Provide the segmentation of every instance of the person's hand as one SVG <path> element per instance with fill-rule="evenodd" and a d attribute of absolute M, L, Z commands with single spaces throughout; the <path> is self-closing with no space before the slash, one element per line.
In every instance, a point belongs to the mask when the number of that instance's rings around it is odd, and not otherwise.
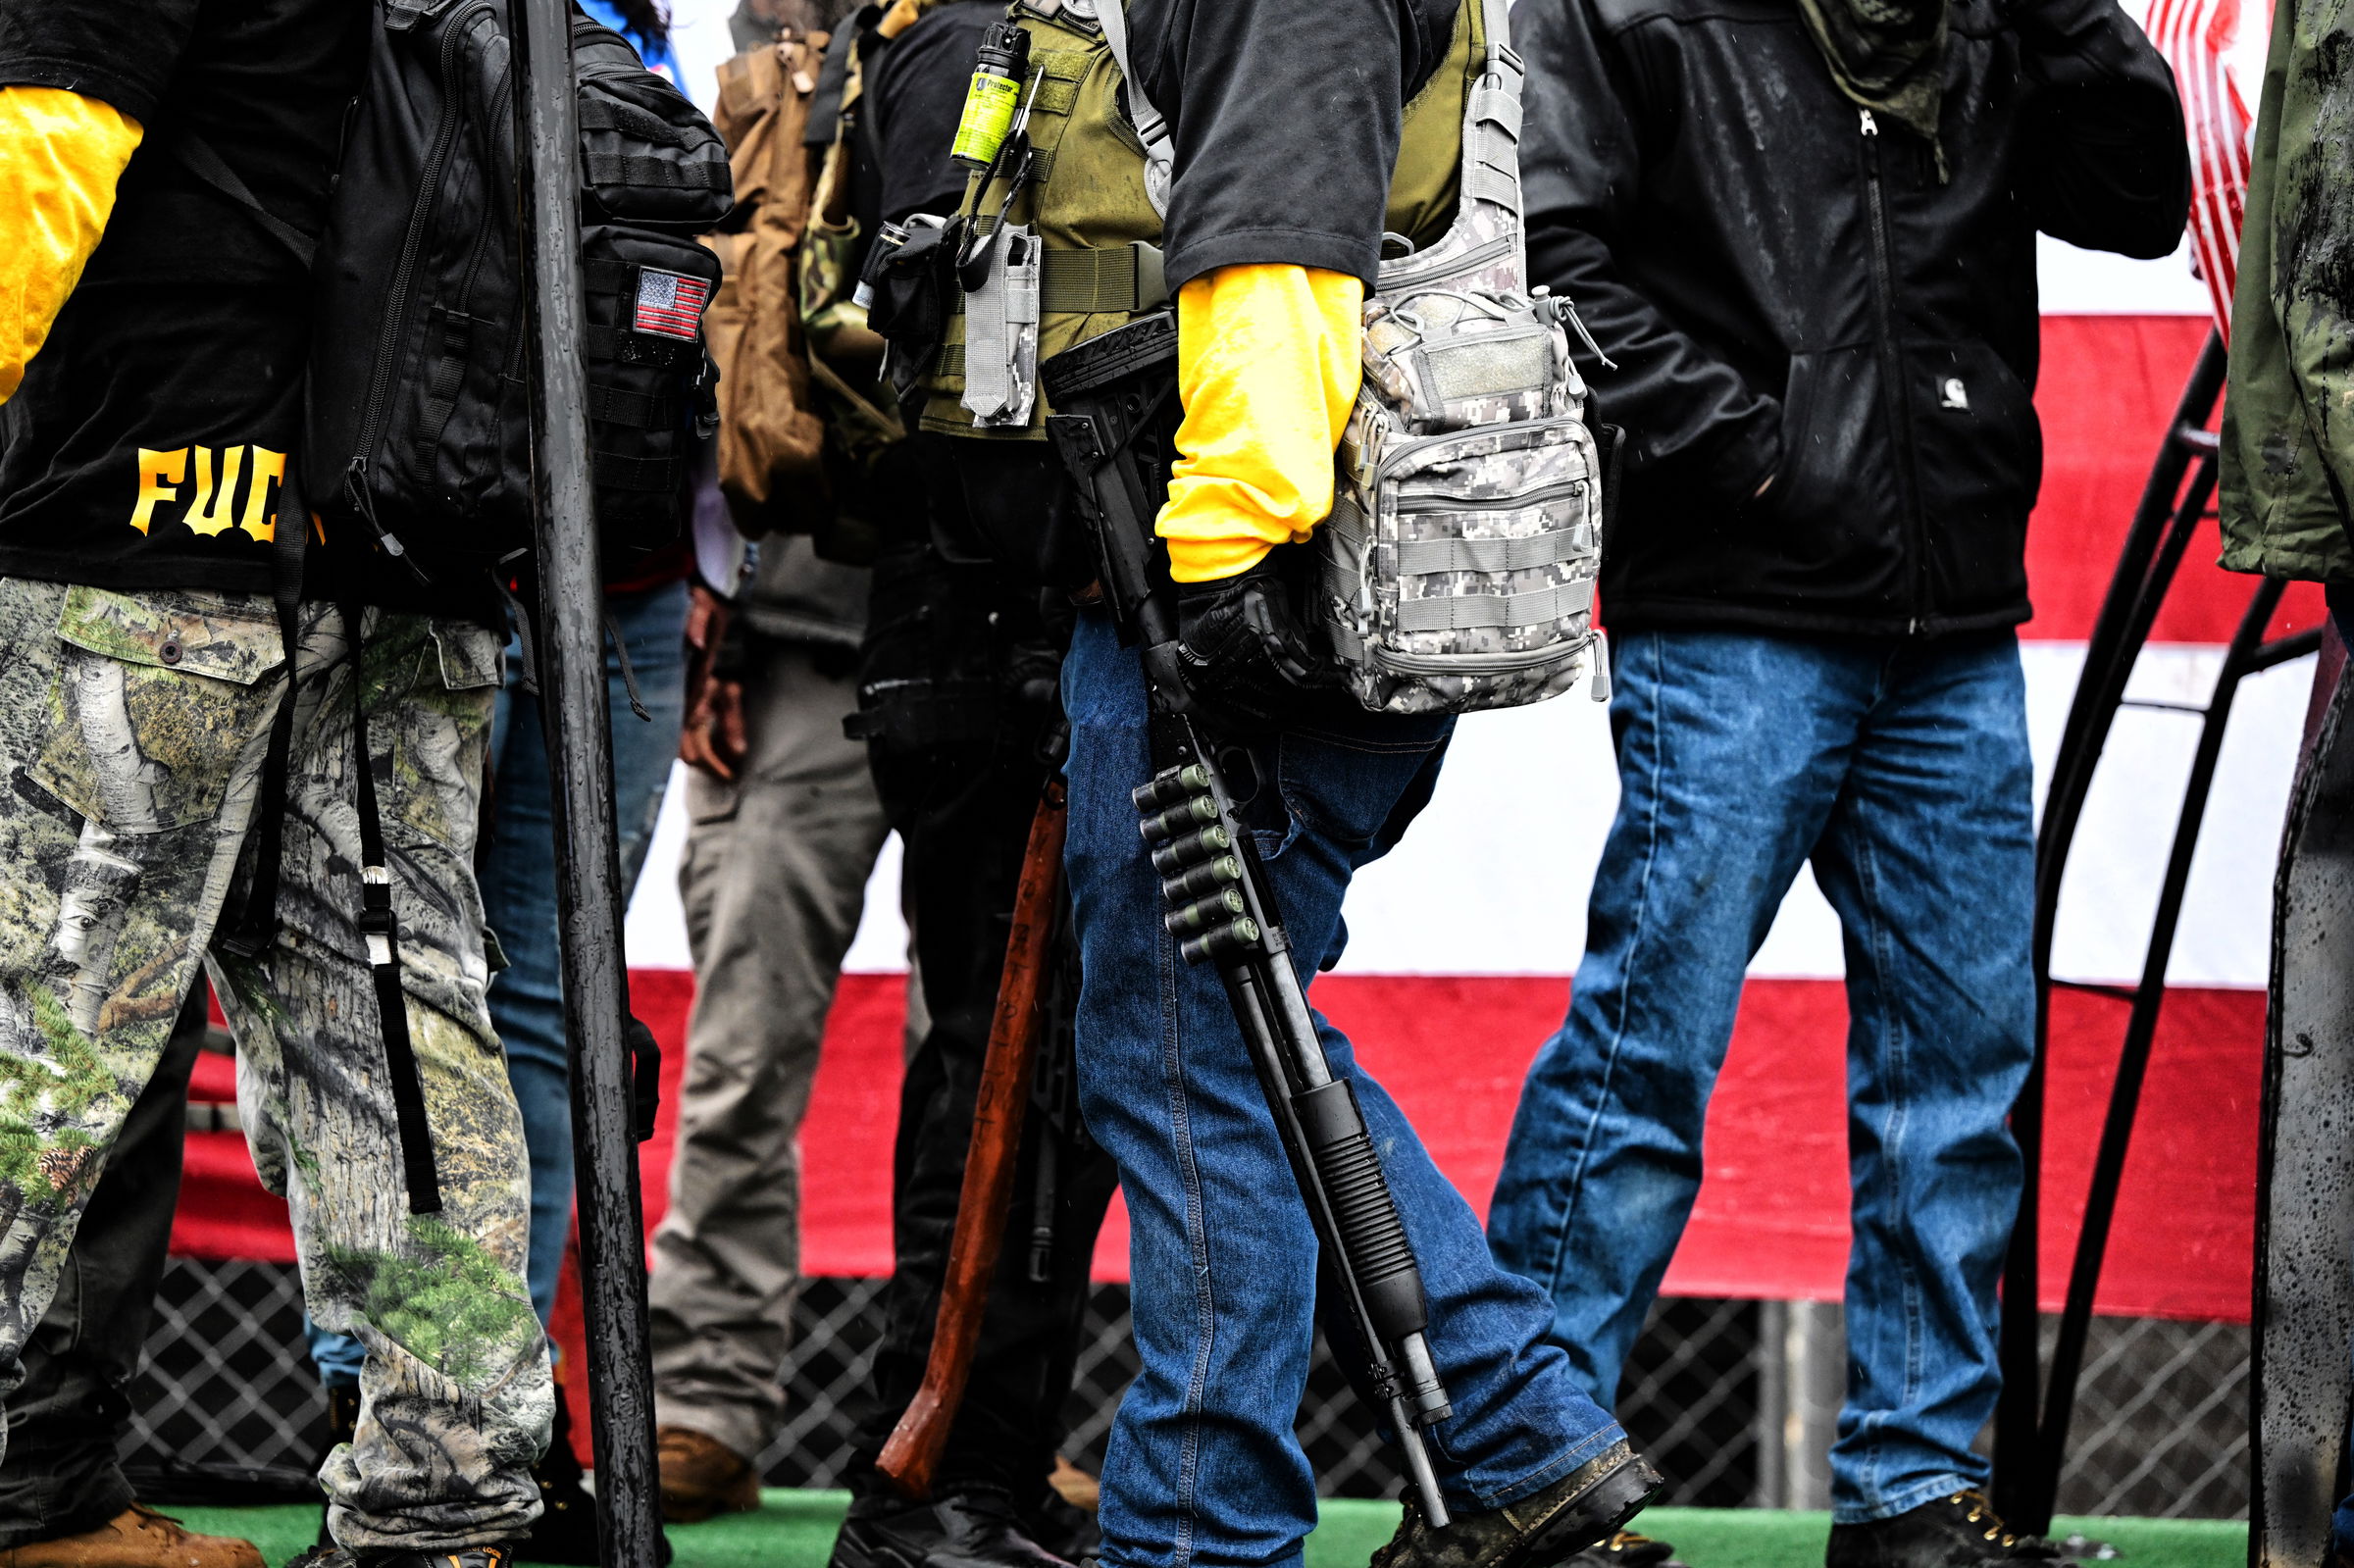
<path fill-rule="evenodd" d="M 1299 623 L 1288 589 L 1268 559 L 1241 574 L 1212 582 L 1178 584 L 1179 655 L 1188 691 L 1206 705 L 1257 724 L 1275 723 L 1297 710 L 1305 696 L 1338 686 L 1341 676 L 1319 638 Z"/>
<path fill-rule="evenodd" d="M 733 781 L 747 749 L 740 681 L 716 675 L 714 668 L 727 633 L 731 613 L 730 604 L 700 582 L 693 583 L 685 636 L 687 656 L 686 712 L 679 748 L 680 760 L 722 781 Z"/>

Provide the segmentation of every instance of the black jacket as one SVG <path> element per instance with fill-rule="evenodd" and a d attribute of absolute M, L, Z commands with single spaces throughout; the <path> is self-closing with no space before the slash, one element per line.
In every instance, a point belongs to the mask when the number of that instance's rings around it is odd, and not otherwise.
<path fill-rule="evenodd" d="M 1630 432 L 1620 504 L 1607 531 L 1601 608 L 1611 626 L 1743 626 L 1795 632 L 1929 633 L 2012 625 L 2028 618 L 2022 536 L 2040 479 L 2041 437 L 2031 399 L 2039 352 L 2034 232 L 2142 258 L 2175 247 L 2188 208 L 2188 159 L 2171 72 L 2114 0 L 1952 0 L 1941 136 L 1950 177 L 1941 182 L 1927 142 L 1883 116 L 1874 123 L 1838 92 L 1792 0 L 1520 0 L 1513 25 L 1531 73 L 1523 155 L 1532 278 L 1569 296 L 1615 370 L 1581 354 L 1602 417 Z"/>

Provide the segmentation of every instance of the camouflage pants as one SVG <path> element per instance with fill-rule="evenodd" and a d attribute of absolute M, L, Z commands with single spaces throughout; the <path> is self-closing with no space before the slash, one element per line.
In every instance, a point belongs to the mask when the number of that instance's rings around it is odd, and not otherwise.
<path fill-rule="evenodd" d="M 521 1277 L 528 1239 L 528 1179 L 521 1126 L 488 1014 L 481 902 L 471 866 L 487 718 L 499 678 L 499 635 L 469 624 L 368 611 L 359 674 L 392 880 L 408 1018 L 439 1170 L 441 1211 L 409 1213 L 377 1005 L 358 927 L 360 859 L 352 725 L 355 680 L 341 615 L 312 603 L 302 613 L 294 749 L 282 807 L 281 927 L 273 949 L 251 961 L 212 949 L 211 969 L 237 1040 L 240 1108 L 263 1181 L 287 1198 L 312 1318 L 359 1337 L 368 1350 L 357 1438 L 332 1454 L 322 1474 L 334 1535 L 348 1546 L 433 1548 L 520 1536 L 540 1508 L 529 1468 L 544 1445 L 552 1407 L 545 1344 Z M 19 1351 L 53 1294 L 74 1230 L 124 1117 L 156 1064 L 186 989 L 244 883 L 268 734 L 283 689 L 281 636 L 267 597 L 192 590 L 130 592 L 0 578 L 0 1393 L 22 1381 Z"/>

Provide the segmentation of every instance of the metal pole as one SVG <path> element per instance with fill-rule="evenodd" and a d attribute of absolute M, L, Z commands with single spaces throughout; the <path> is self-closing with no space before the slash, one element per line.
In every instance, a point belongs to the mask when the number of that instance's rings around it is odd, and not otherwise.
<path fill-rule="evenodd" d="M 566 1029 L 569 1043 L 596 1499 L 602 1560 L 610 1568 L 655 1568 L 660 1543 L 641 1214 L 630 1062 L 624 1028 L 627 1004 L 599 571 L 582 345 L 586 326 L 578 229 L 577 118 L 568 0 L 513 0 L 520 23 L 515 62 L 524 300 L 535 442 L 534 492 L 537 531 L 540 708 L 551 771 Z"/>
<path fill-rule="evenodd" d="M 2095 1297 L 2144 1080 L 2165 996 L 2165 980 L 2189 876 L 2234 698 L 2245 677 L 2309 652 L 2318 644 L 2318 633 L 2301 633 L 2267 644 L 2263 635 L 2285 587 L 2279 580 L 2264 580 L 2252 595 L 2209 699 L 2164 876 L 2157 912 L 2112 1088 L 2044 1396 L 2040 1459 L 2032 1484 L 2034 1529 L 2046 1528 L 2056 1499 Z"/>
<path fill-rule="evenodd" d="M 1755 1362 L 1758 1385 L 1756 1439 L 1758 1453 L 1757 1481 L 1751 1506 L 1777 1510 L 1788 1506 L 1788 1459 L 1792 1442 L 1789 1428 L 1792 1409 L 1788 1349 L 1791 1303 L 1774 1300 L 1759 1301 Z"/>
<path fill-rule="evenodd" d="M 2205 503 L 2205 492 L 2191 505 L 2182 496 L 2184 478 L 2195 462 L 2203 472 L 2191 481 L 2194 493 L 2212 485 L 2215 437 L 2203 428 L 2222 393 L 2226 362 L 2219 336 L 2210 332 L 2161 445 L 2089 641 L 2086 663 L 2067 719 L 2038 832 L 2032 962 L 2037 987 L 2034 1057 L 2011 1120 L 2023 1164 L 2021 1195 L 2003 1276 L 2000 1351 L 2003 1384 L 1995 1420 L 1994 1495 L 1998 1508 L 2018 1526 L 2039 1531 L 2033 1477 L 2040 1451 L 2040 1185 L 2045 1061 L 2049 1031 L 2049 971 L 2059 894 L 2069 851 L 2124 685 Z"/>

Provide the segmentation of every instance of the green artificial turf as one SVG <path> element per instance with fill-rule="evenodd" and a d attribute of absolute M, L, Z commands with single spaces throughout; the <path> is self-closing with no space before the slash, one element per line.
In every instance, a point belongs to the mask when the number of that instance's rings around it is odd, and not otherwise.
<path fill-rule="evenodd" d="M 847 1495 L 840 1492 L 769 1490 L 760 1510 L 671 1529 L 675 1568 L 823 1568 Z M 1691 1568 L 1820 1568 L 1829 1516 L 1817 1513 L 1663 1507 L 1647 1511 L 1638 1523 L 1644 1531 L 1671 1543 Z M 2120 1568 L 2239 1568 L 2246 1556 L 2246 1526 L 2235 1522 L 2065 1518 L 2054 1534 L 2078 1532 L 2118 1548 Z M 257 1508 L 177 1508 L 169 1510 L 198 1532 L 246 1536 L 259 1545 L 271 1568 L 278 1568 L 313 1542 L 320 1516 L 315 1505 Z M 1399 1515 L 1396 1503 L 1338 1498 L 1324 1503 L 1322 1525 L 1306 1543 L 1306 1568 L 1362 1568 L 1373 1549 L 1388 1539 Z"/>

